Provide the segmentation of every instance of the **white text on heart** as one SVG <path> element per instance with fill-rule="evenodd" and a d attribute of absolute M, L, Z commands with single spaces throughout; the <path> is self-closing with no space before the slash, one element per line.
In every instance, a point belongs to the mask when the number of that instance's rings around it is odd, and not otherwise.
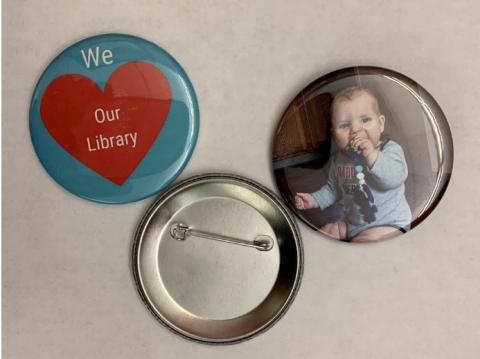
<path fill-rule="evenodd" d="M 90 152 L 109 149 L 111 148 L 118 147 L 130 146 L 132 148 L 136 147 L 137 136 L 137 132 L 132 133 L 127 133 L 119 135 L 111 136 L 96 135 L 91 141 L 89 136 L 86 140 L 88 149 L 89 153 Z"/>

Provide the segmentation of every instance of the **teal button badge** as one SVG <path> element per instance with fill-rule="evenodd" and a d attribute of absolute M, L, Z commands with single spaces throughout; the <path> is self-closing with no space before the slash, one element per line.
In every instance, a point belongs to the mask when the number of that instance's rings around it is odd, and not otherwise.
<path fill-rule="evenodd" d="M 30 109 L 30 128 L 33 145 L 41 162 L 49 174 L 61 185 L 74 194 L 89 200 L 106 203 L 127 203 L 147 197 L 163 189 L 177 177 L 186 165 L 195 146 L 199 125 L 199 113 L 197 99 L 189 78 L 172 56 L 151 42 L 132 36 L 116 34 L 110 34 L 88 38 L 72 45 L 55 58 L 43 73 L 34 91 Z"/>

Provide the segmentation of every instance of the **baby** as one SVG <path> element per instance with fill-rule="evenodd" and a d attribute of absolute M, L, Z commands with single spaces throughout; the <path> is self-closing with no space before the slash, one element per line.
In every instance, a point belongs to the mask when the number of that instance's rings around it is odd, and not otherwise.
<path fill-rule="evenodd" d="M 411 211 L 405 197 L 405 183 L 408 171 L 403 151 L 400 145 L 391 140 L 382 140 L 381 136 L 384 130 L 385 118 L 380 112 L 378 101 L 371 91 L 363 87 L 350 87 L 337 94 L 332 103 L 331 112 L 332 118 L 331 133 L 339 151 L 331 155 L 327 184 L 314 193 L 296 193 L 295 198 L 295 207 L 300 210 L 314 208 L 324 209 L 339 201 L 343 203 L 345 210 L 345 218 L 335 223 L 328 224 L 320 229 L 326 233 L 341 240 L 349 240 L 359 242 L 365 242 L 392 237 L 409 229 L 411 221 Z M 360 203 L 358 197 L 360 193 L 366 199 Z M 369 210 L 371 215 L 365 215 Z"/>

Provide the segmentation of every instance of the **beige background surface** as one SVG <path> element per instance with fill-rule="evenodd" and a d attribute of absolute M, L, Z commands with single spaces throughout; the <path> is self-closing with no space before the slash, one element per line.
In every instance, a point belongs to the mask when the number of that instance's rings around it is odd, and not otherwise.
<path fill-rule="evenodd" d="M 235 1 L 32 1 L 7 0 L 3 2 L 3 345 L 4 358 L 156 358 L 312 358 L 477 358 L 480 354 L 480 246 L 478 225 L 480 162 L 479 156 L 480 68 L 480 6 L 478 1 Z M 454 172 L 449 188 L 440 205 L 424 223 L 400 239 L 372 245 L 347 245 L 327 240 L 300 224 L 305 250 L 305 273 L 298 297 L 284 318 L 266 333 L 240 345 L 215 347 L 188 342 L 164 329 L 144 307 L 135 290 L 129 266 L 130 249 L 136 224 L 153 199 L 127 205 L 109 206 L 86 202 L 66 192 L 50 178 L 38 162 L 29 139 L 28 110 L 33 88 L 44 68 L 61 50 L 84 37 L 110 32 L 130 33 L 153 41 L 171 53 L 184 67 L 196 88 L 201 110 L 201 129 L 196 151 L 180 179 L 211 171 L 228 172 L 248 176 L 274 190 L 274 184 L 270 164 L 270 147 L 276 123 L 289 101 L 310 81 L 333 70 L 352 65 L 375 65 L 394 69 L 418 81 L 438 100 L 449 120 L 455 144 Z"/>

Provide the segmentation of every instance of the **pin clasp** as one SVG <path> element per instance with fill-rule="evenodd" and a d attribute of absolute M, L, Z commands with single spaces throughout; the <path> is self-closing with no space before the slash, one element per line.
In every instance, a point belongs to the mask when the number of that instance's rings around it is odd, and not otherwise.
<path fill-rule="evenodd" d="M 186 239 L 189 228 L 186 224 L 180 223 L 175 223 L 171 226 L 170 231 L 171 237 L 176 240 L 182 241 Z"/>
<path fill-rule="evenodd" d="M 272 249 L 274 244 L 274 240 L 270 236 L 266 235 L 259 235 L 252 241 L 216 234 L 190 228 L 186 223 L 172 223 L 172 225 L 170 228 L 170 234 L 172 238 L 179 241 L 183 241 L 189 236 L 194 236 L 223 242 L 228 243 L 250 247 L 254 248 L 261 251 L 268 251 Z"/>

